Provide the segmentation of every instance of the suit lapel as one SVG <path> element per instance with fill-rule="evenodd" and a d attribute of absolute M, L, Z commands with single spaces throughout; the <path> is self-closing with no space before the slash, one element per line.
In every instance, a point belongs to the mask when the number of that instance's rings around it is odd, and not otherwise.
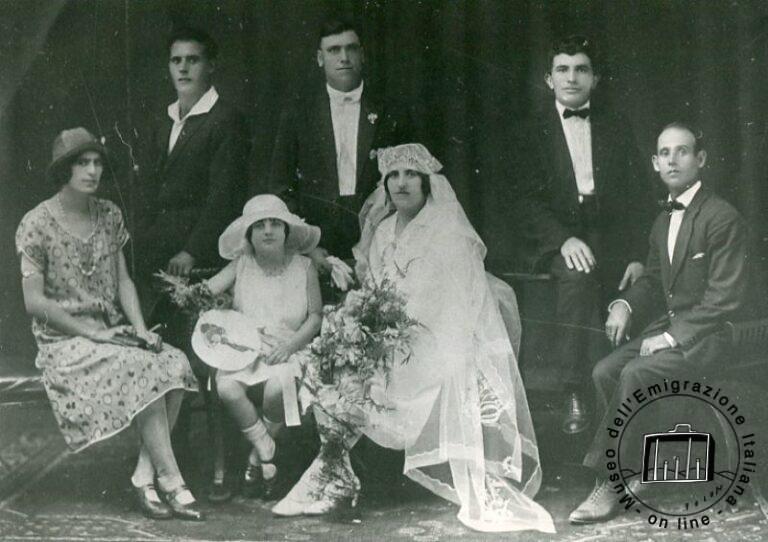
<path fill-rule="evenodd" d="M 603 177 L 599 165 L 603 164 L 607 161 L 603 151 L 610 148 L 610 141 L 606 141 L 607 133 L 605 120 L 599 109 L 595 110 L 591 105 L 590 112 L 591 151 L 592 155 L 592 167 L 595 193 L 599 201 L 600 197 L 604 192 Z"/>
<path fill-rule="evenodd" d="M 670 217 L 669 213 L 664 212 L 661 216 L 659 224 L 661 225 L 656 230 L 656 244 L 659 255 L 662 278 L 662 284 L 666 290 L 670 284 L 671 265 L 668 253 L 668 238 L 670 222 Z"/>
<path fill-rule="evenodd" d="M 367 93 L 363 90 L 358 125 L 357 149 L 356 164 L 356 194 L 368 195 L 368 187 L 362 185 L 368 177 L 363 174 L 370 159 L 369 155 L 375 135 L 380 113 L 379 108 L 367 97 Z"/>
<path fill-rule="evenodd" d="M 325 187 L 333 194 L 339 196 L 335 137 L 333 127 L 330 102 L 327 92 L 324 90 L 318 94 L 315 107 L 316 119 L 317 139 L 320 143 L 320 150 L 326 163 L 327 170 L 329 173 L 328 179 L 332 186 Z"/>
<path fill-rule="evenodd" d="M 554 157 L 554 165 L 556 182 L 565 183 L 564 189 L 568 192 L 570 198 L 574 203 L 578 201 L 578 192 L 572 162 L 565 135 L 559 116 L 557 108 L 553 104 L 549 109 L 547 120 L 545 123 L 545 132 L 549 132 L 548 137 L 551 148 L 550 156 Z"/>
<path fill-rule="evenodd" d="M 693 230 L 693 226 L 701 207 L 702 202 L 706 199 L 707 196 L 702 186 L 697 193 L 688 208 L 684 213 L 677 239 L 675 244 L 671 268 L 670 286 L 672 286 L 681 268 L 684 261 L 688 246 Z"/>
<path fill-rule="evenodd" d="M 194 135 L 201 127 L 207 123 L 213 110 L 213 107 L 210 112 L 201 115 L 197 115 L 187 118 L 180 134 L 173 149 L 165 162 L 165 169 L 169 168 L 182 153 L 184 148 Z"/>
<path fill-rule="evenodd" d="M 155 143 L 158 149 L 156 165 L 158 169 L 158 171 L 165 167 L 168 160 L 168 145 L 173 122 L 171 120 L 167 115 L 160 124 L 160 127 L 156 135 L 157 139 Z"/>

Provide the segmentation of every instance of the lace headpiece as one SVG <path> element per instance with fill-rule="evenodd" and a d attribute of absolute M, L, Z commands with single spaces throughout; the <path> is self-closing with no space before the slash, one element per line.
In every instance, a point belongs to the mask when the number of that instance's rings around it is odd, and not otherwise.
<path fill-rule="evenodd" d="M 410 143 L 388 148 L 380 149 L 377 152 L 379 171 L 384 176 L 395 169 L 399 168 L 412 169 L 419 172 L 430 175 L 439 172 L 442 168 L 442 164 L 434 157 L 430 153 L 422 144 L 414 143 Z"/>

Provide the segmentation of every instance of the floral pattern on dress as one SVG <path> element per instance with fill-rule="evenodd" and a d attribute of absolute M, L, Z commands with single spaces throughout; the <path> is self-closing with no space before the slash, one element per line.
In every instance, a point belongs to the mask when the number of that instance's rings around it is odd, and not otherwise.
<path fill-rule="evenodd" d="M 197 383 L 186 358 L 181 351 L 166 345 L 159 354 L 139 348 L 94 342 L 86 338 L 69 336 L 34 318 L 32 328 L 39 349 L 36 364 L 43 372 L 43 380 L 56 420 L 68 446 L 77 451 L 115 434 L 129 426 L 135 416 L 151 403 L 173 389 L 197 390 Z M 101 329 L 127 322 L 119 306 L 118 287 L 118 254 L 129 238 L 119 207 L 110 202 L 94 198 L 95 230 L 85 239 L 73 235 L 56 219 L 50 200 L 42 203 L 25 215 L 16 233 L 17 252 L 38 268 L 44 279 L 44 292 L 47 298 L 55 301 L 74 318 Z"/>

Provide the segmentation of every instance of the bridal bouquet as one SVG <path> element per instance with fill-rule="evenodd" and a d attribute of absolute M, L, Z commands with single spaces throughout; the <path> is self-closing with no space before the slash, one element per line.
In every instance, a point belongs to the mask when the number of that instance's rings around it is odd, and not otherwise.
<path fill-rule="evenodd" d="M 384 391 L 389 379 L 390 372 L 395 362 L 407 363 L 411 356 L 410 340 L 413 330 L 420 324 L 405 313 L 406 300 L 389 279 L 385 278 L 378 282 L 366 280 L 359 289 L 349 291 L 341 304 L 324 307 L 322 328 L 320 334 L 309 346 L 309 353 L 302 380 L 302 391 L 307 401 L 320 406 L 331 416 L 337 414 L 345 418 L 349 413 L 370 408 L 383 409 L 387 407 Z"/>
<path fill-rule="evenodd" d="M 355 478 L 343 452 L 354 444 L 357 427 L 366 423 L 366 411 L 392 409 L 386 398 L 385 392 L 394 363 L 407 363 L 411 355 L 411 336 L 420 324 L 406 313 L 406 299 L 389 279 L 385 278 L 378 282 L 371 279 L 366 280 L 359 289 L 349 291 L 341 304 L 324 307 L 323 322 L 320 334 L 310 345 L 301 381 L 300 394 L 302 405 L 314 405 L 321 440 L 326 444 L 320 449 L 325 458 L 323 470 L 318 474 L 321 479 L 320 487 L 333 487 L 337 481 L 339 487 L 349 487 L 350 480 Z M 321 423 L 322 418 L 331 423 Z"/>

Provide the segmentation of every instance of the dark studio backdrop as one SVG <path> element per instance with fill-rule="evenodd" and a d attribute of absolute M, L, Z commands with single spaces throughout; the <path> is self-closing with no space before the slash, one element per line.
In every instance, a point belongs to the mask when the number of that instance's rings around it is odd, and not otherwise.
<path fill-rule="evenodd" d="M 251 193 L 257 193 L 264 179 L 281 105 L 292 91 L 322 81 L 314 59 L 319 23 L 333 13 L 355 19 L 362 29 L 369 83 L 380 88 L 384 95 L 413 104 L 422 139 L 441 161 L 465 208 L 488 245 L 494 265 L 513 268 L 514 216 L 494 205 L 498 192 L 514 181 L 503 174 L 516 152 L 507 142 L 530 110 L 551 97 L 543 81 L 547 45 L 555 34 L 584 32 L 598 42 L 608 66 L 595 99 L 610 100 L 630 120 L 649 168 L 656 129 L 670 120 L 682 118 L 699 122 L 707 138 L 710 159 L 704 179 L 743 212 L 751 224 L 758 283 L 765 281 L 768 189 L 765 154 L 768 58 L 768 3 L 761 1 L 556 1 L 532 0 L 416 1 L 412 0 L 331 2 L 315 0 L 200 1 L 120 0 L 0 0 L 0 319 L 0 346 L 5 350 L 35 352 L 24 311 L 13 235 L 22 215 L 53 192 L 43 179 L 53 138 L 60 130 L 81 125 L 106 138 L 111 155 L 102 193 L 122 205 L 130 222 L 133 216 L 131 163 L 128 143 L 139 161 L 150 123 L 175 98 L 167 73 L 166 36 L 174 25 L 188 23 L 207 28 L 221 46 L 215 85 L 221 94 L 237 102 L 250 119 L 252 132 Z"/>

